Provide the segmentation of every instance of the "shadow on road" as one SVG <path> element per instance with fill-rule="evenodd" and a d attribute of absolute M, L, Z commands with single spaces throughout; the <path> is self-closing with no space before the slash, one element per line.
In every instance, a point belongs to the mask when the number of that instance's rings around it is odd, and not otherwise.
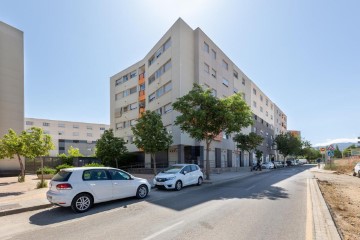
<path fill-rule="evenodd" d="M 21 195 L 25 193 L 21 192 L 6 192 L 4 193 L 0 193 L 0 197 L 15 196 Z"/>

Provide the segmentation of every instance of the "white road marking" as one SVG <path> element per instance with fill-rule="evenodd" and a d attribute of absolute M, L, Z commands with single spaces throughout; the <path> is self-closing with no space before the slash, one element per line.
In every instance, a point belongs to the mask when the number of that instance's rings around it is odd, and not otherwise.
<path fill-rule="evenodd" d="M 181 221 L 179 222 L 174 224 L 168 227 L 163 229 L 163 230 L 157 232 L 151 235 L 146 238 L 142 239 L 144 240 L 148 240 L 152 239 L 165 232 L 183 223 L 185 221 Z"/>

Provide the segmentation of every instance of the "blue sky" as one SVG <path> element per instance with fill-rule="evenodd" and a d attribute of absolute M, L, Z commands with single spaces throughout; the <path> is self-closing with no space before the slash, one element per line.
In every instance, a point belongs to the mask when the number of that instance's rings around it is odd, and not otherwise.
<path fill-rule="evenodd" d="M 177 1 L 163 0 L 100 1 L 90 0 L 67 0 L 59 1 L 37 0 L 0 0 L 0 20 L 19 29 L 24 32 L 25 57 L 25 116 L 29 117 L 100 123 L 110 123 L 109 102 L 109 77 L 141 59 L 180 16 L 193 28 L 200 27 L 233 61 L 249 77 L 288 115 L 288 129 L 301 130 L 303 139 L 310 140 L 313 145 L 344 139 L 353 140 L 360 135 L 360 109 L 359 105 L 360 75 L 360 1 L 308 0 L 261 0 L 181 0 Z"/>

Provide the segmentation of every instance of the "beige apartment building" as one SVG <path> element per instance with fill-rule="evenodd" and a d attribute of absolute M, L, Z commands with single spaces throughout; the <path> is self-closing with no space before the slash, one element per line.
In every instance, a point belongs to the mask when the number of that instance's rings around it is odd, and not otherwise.
<path fill-rule="evenodd" d="M 161 115 L 164 125 L 173 136 L 173 144 L 168 151 L 158 154 L 157 162 L 160 167 L 175 163 L 196 163 L 203 166 L 205 151 L 205 144 L 190 138 L 188 134 L 182 132 L 174 123 L 179 113 L 172 110 L 172 103 L 192 89 L 194 83 L 200 84 L 203 88 L 210 89 L 216 97 L 221 98 L 229 96 L 236 92 L 240 92 L 254 113 L 254 126 L 243 129 L 244 134 L 253 131 L 264 136 L 264 141 L 262 148 L 264 155 L 264 160 L 268 161 L 276 156 L 275 151 L 271 148 L 277 126 L 275 122 L 278 118 L 275 114 L 279 109 L 240 69 L 200 28 L 192 29 L 182 19 L 178 19 L 174 24 L 142 60 L 121 71 L 110 78 L 110 100 L 111 122 L 110 127 L 114 129 L 116 136 L 124 138 L 128 142 L 127 146 L 130 152 L 136 152 L 143 160 L 146 167 L 152 166 L 150 156 L 144 154 L 132 144 L 133 136 L 131 128 L 145 110 L 155 111 Z M 222 134 L 212 142 L 210 150 L 211 167 L 222 168 L 248 166 L 250 161 L 253 157 L 238 150 L 231 136 Z M 286 129 L 286 117 L 281 120 Z"/>
<path fill-rule="evenodd" d="M 104 131 L 109 129 L 109 125 L 103 124 L 76 122 L 65 121 L 44 119 L 26 118 L 25 121 L 25 129 L 28 129 L 32 127 L 39 127 L 43 129 L 44 133 L 50 135 L 55 146 L 55 149 L 50 151 L 49 156 L 55 157 L 59 154 L 66 153 L 70 146 L 75 148 L 79 148 L 80 152 L 85 156 L 91 156 L 95 154 L 95 149 L 96 141 L 100 138 Z"/>
<path fill-rule="evenodd" d="M 24 55 L 23 32 L 0 21 L 0 137 L 7 133 L 10 128 L 19 133 L 24 129 Z M 0 162 L 0 176 L 16 174 L 19 172 L 19 164 L 17 159 L 2 159 Z"/>

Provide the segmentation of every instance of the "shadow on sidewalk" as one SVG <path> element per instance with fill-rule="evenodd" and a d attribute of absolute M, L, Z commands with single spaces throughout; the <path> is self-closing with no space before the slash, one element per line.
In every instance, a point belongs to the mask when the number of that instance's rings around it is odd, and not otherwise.
<path fill-rule="evenodd" d="M 15 196 L 21 195 L 25 193 L 23 192 L 6 192 L 4 193 L 0 193 L 0 197 Z"/>

